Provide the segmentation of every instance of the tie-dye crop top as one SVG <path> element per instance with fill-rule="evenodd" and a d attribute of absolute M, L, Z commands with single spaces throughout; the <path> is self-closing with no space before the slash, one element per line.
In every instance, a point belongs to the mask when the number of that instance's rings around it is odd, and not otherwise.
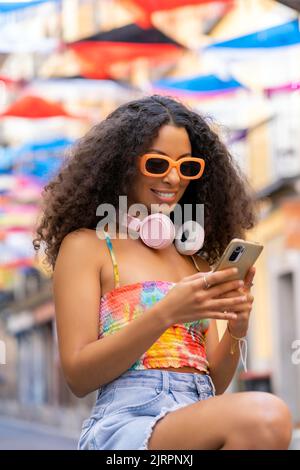
<path fill-rule="evenodd" d="M 195 368 L 200 371 L 208 373 L 209 366 L 206 356 L 205 340 L 209 325 L 209 320 L 198 320 L 193 322 L 174 324 L 167 329 L 152 345 L 128 370 L 141 370 L 154 368 L 179 367 L 187 366 Z M 102 296 L 100 300 L 99 339 L 116 332 L 143 313 L 147 308 L 151 307 L 158 301 L 163 298 L 176 283 L 168 281 L 146 281 L 120 286 L 118 267 L 110 238 L 106 231 L 106 242 L 112 259 L 115 284 L 115 288 Z M 198 268 L 193 257 L 194 265 Z"/>

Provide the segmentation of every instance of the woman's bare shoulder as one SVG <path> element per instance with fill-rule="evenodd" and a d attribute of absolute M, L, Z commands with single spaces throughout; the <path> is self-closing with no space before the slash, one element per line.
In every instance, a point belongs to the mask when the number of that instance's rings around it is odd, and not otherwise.
<path fill-rule="evenodd" d="M 98 264 L 99 262 L 101 268 L 101 261 L 103 258 L 103 252 L 105 247 L 106 241 L 102 239 L 98 238 L 97 234 L 95 230 L 85 228 L 81 228 L 73 231 L 67 234 L 63 239 L 60 248 L 59 252 L 59 256 L 65 258 L 74 257 L 74 255 L 78 256 L 79 258 L 93 260 Z"/>

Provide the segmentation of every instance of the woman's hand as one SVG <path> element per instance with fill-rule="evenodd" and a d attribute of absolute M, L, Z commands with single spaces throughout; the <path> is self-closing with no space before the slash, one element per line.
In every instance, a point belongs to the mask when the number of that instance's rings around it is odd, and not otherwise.
<path fill-rule="evenodd" d="M 200 272 L 184 278 L 174 286 L 160 302 L 165 314 L 166 321 L 170 325 L 177 323 L 193 322 L 202 319 L 207 319 L 211 318 L 234 321 L 238 319 L 238 314 L 239 306 L 245 304 L 247 300 L 243 294 L 236 290 L 243 285 L 243 281 L 233 280 L 227 280 L 237 273 L 236 267 L 216 272 Z M 225 295 L 231 292 L 230 297 Z M 232 295 L 233 291 L 237 294 Z M 209 286 L 207 289 L 207 282 Z"/>
<path fill-rule="evenodd" d="M 238 289 L 231 292 L 225 294 L 224 297 L 229 298 L 235 298 L 238 294 L 243 294 L 247 296 L 247 301 L 240 305 L 235 305 L 229 312 L 234 312 L 238 315 L 236 319 L 229 319 L 228 323 L 230 331 L 233 335 L 237 337 L 241 337 L 246 336 L 249 324 L 250 315 L 254 298 L 251 294 L 251 287 L 255 274 L 255 267 L 251 267 L 248 271 L 244 280 L 244 286 Z"/>

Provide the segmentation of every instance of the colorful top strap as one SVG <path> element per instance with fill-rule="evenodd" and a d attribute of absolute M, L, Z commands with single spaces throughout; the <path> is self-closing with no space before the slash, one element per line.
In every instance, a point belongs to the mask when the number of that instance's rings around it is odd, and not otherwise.
<path fill-rule="evenodd" d="M 116 260 L 116 259 L 112 245 L 112 244 L 111 240 L 107 232 L 105 232 L 105 236 L 107 245 L 109 249 L 110 254 L 112 259 L 114 275 L 115 288 L 121 287 L 120 286 L 120 279 L 118 266 Z"/>

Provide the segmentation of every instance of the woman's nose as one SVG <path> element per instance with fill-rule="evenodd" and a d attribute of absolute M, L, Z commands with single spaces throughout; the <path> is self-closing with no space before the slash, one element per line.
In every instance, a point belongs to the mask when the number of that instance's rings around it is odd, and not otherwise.
<path fill-rule="evenodd" d="M 180 176 L 176 168 L 172 168 L 169 173 L 165 176 L 163 180 L 164 182 L 168 182 L 173 185 L 175 185 L 179 183 L 180 181 Z"/>

